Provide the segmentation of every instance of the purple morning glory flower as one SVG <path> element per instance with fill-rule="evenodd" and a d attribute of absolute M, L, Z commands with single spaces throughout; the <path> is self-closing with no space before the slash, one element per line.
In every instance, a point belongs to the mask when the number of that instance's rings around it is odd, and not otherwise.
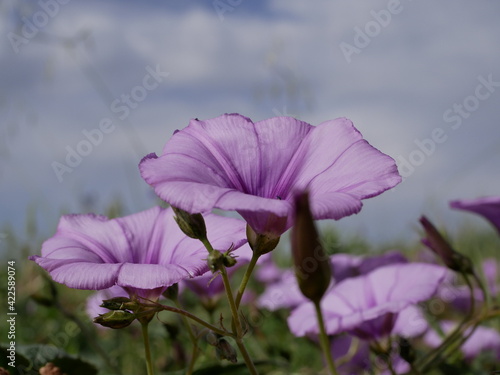
<path fill-rule="evenodd" d="M 175 133 L 165 146 L 161 156 L 150 154 L 140 162 L 141 175 L 152 186 L 160 197 L 174 206 L 192 213 L 210 211 L 214 208 L 237 211 L 257 234 L 279 236 L 292 226 L 293 196 L 295 191 L 309 190 L 313 219 L 338 219 L 359 212 L 362 205 L 361 200 L 376 196 L 401 182 L 394 160 L 370 145 L 348 119 L 341 118 L 313 126 L 290 117 L 277 117 L 254 123 L 249 119 L 238 114 L 227 114 L 206 121 L 192 120 L 186 128 Z"/>
<path fill-rule="evenodd" d="M 167 287 L 184 279 L 200 275 L 207 271 L 207 252 L 200 241 L 185 236 L 176 224 L 172 208 L 164 209 L 155 207 L 145 211 L 121 218 L 113 219 L 91 214 L 83 215 L 68 215 L 61 217 L 56 234 L 42 245 L 42 256 L 33 256 L 29 257 L 48 272 L 55 281 L 77 289 L 101 290 L 116 285 L 123 287 L 132 296 L 136 295 L 155 300 Z M 227 250 L 233 243 L 236 249 L 245 243 L 245 222 L 238 220 L 209 214 L 205 216 L 209 239 L 216 249 Z"/>
<path fill-rule="evenodd" d="M 435 293 L 447 270 L 441 266 L 417 263 L 395 264 L 378 268 L 366 275 L 347 279 L 341 282 L 328 291 L 321 302 L 327 333 L 331 335 L 343 332 L 347 332 L 364 339 L 372 339 L 382 337 L 391 333 L 395 325 L 399 312 L 411 305 L 427 300 Z M 305 303 L 294 310 L 288 319 L 290 330 L 297 336 L 303 336 L 310 333 L 317 334 L 318 328 L 314 313 L 314 306 L 310 303 Z"/>
<path fill-rule="evenodd" d="M 466 360 L 470 361 L 480 354 L 485 351 L 491 351 L 495 354 L 497 358 L 500 358 L 500 336 L 499 332 L 492 328 L 482 326 L 478 326 L 472 334 L 461 347 L 461 350 Z M 443 339 L 433 330 L 429 330 L 424 337 L 425 343 L 431 347 L 436 347 L 440 345 Z M 455 328 L 456 323 L 449 321 L 444 321 L 440 323 L 442 331 L 446 334 L 450 333 Z M 465 332 L 466 336 L 470 330 Z"/>
<path fill-rule="evenodd" d="M 260 280 L 268 285 L 262 295 L 258 298 L 257 303 L 260 307 L 273 311 L 284 308 L 287 309 L 292 309 L 307 301 L 299 289 L 296 278 L 293 271 L 289 270 L 280 269 L 270 259 L 264 263 L 265 267 L 264 280 Z M 337 283 L 345 279 L 365 274 L 381 266 L 398 263 L 406 263 L 407 259 L 400 253 L 396 251 L 392 251 L 381 255 L 367 257 L 365 256 L 357 256 L 341 253 L 332 255 L 330 258 L 333 280 Z M 266 283 L 266 278 L 270 280 Z"/>
<path fill-rule="evenodd" d="M 486 197 L 470 200 L 456 200 L 449 203 L 452 208 L 459 209 L 469 211 L 483 216 L 486 219 L 491 222 L 500 235 L 500 197 Z"/>

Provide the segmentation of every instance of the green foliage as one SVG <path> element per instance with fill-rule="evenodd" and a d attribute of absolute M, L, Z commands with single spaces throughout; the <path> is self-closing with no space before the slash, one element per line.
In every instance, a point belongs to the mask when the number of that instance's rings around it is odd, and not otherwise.
<path fill-rule="evenodd" d="M 123 330 L 99 329 L 85 312 L 87 298 L 92 292 L 74 290 L 51 282 L 44 271 L 25 259 L 30 254 L 38 254 L 42 239 L 37 238 L 37 224 L 31 221 L 27 227 L 27 237 L 22 239 L 16 237 L 13 231 L 6 228 L 3 246 L 8 250 L 8 255 L 16 254 L 17 311 L 16 342 L 17 355 L 16 363 L 26 374 L 36 375 L 40 367 L 51 361 L 68 375 L 136 375 L 145 373 L 144 358 L 139 326 L 135 323 Z M 289 331 L 286 323 L 287 311 L 270 312 L 258 309 L 252 304 L 243 307 L 248 330 L 244 342 L 255 361 L 260 373 L 273 375 L 296 374 L 316 374 L 323 368 L 323 362 L 316 343 L 306 338 L 294 338 Z M 160 369 L 157 374 L 184 374 L 193 347 L 178 315 L 162 312 L 151 322 L 150 331 L 155 368 Z M 465 228 L 454 235 L 448 237 L 456 250 L 470 257 L 482 278 L 481 262 L 488 257 L 499 259 L 500 240 L 493 230 L 480 232 L 471 228 Z M 205 341 L 206 331 L 198 328 L 200 355 L 195 368 L 194 375 L 215 374 L 246 374 L 247 370 L 238 352 L 238 364 L 217 360 L 214 348 Z M 323 235 L 322 241 L 328 253 L 374 254 L 383 250 L 394 250 L 393 246 L 383 249 L 375 249 L 361 237 L 345 238 L 333 229 L 319 229 Z M 495 367 L 496 359 L 486 352 L 470 364 L 458 356 L 448 360 L 430 374 L 443 375 L 450 374 L 477 375 L 488 374 L 500 369 Z M 181 296 L 185 309 L 217 325 L 223 315 L 222 322 L 226 327 L 230 326 L 230 315 L 225 302 L 203 301 L 186 290 Z M 280 266 L 290 267 L 291 263 L 288 246 L 289 240 L 285 235 L 273 256 Z M 397 249 L 408 255 L 410 259 L 418 259 L 426 249 L 419 243 L 402 243 Z M 5 337 L 0 337 L 0 366 L 7 368 Z M 124 208 L 116 201 L 107 213 L 111 216 L 120 216 Z M 263 290 L 263 286 L 253 279 L 249 286 L 257 294 Z M 5 285 L 5 274 L 0 272 L 0 281 Z M 5 301 L 4 288 L 0 293 L 0 297 Z M 499 327 L 499 321 L 489 325 Z M 235 276 L 238 281 L 241 277 L 241 272 Z M 446 309 L 440 318 L 449 313 Z M 419 349 L 419 355 L 425 352 Z"/>

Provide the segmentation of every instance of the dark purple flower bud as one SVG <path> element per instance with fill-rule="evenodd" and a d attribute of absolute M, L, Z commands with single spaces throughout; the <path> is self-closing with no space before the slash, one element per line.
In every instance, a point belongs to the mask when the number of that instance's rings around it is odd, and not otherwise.
<path fill-rule="evenodd" d="M 205 240 L 207 237 L 206 227 L 205 222 L 203 216 L 199 213 L 191 214 L 181 209 L 171 206 L 176 216 L 174 218 L 182 232 L 191 238 L 201 240 Z"/>
<path fill-rule="evenodd" d="M 319 302 L 328 288 L 331 278 L 331 269 L 329 257 L 325 253 L 320 241 L 309 206 L 309 199 L 307 191 L 299 194 L 295 198 L 295 211 L 294 220 L 295 224 L 292 228 L 291 236 L 292 246 L 292 254 L 294 262 L 296 276 L 300 289 L 304 296 L 314 302 Z"/>
<path fill-rule="evenodd" d="M 136 315 L 127 311 L 121 310 L 115 310 L 107 313 L 99 315 L 98 317 L 94 318 L 94 323 L 100 324 L 105 327 L 116 329 L 124 328 L 128 326 L 136 319 Z"/>
<path fill-rule="evenodd" d="M 419 219 L 426 233 L 426 238 L 421 241 L 444 261 L 443 262 L 448 268 L 461 273 L 473 274 L 472 263 L 469 258 L 455 251 L 448 242 L 439 232 L 431 222 L 424 216 Z"/>
<path fill-rule="evenodd" d="M 254 231 L 248 224 L 246 230 L 247 238 L 248 242 L 254 253 L 256 253 L 260 256 L 270 252 L 276 248 L 280 240 L 280 236 L 276 236 L 271 234 L 259 234 Z"/>

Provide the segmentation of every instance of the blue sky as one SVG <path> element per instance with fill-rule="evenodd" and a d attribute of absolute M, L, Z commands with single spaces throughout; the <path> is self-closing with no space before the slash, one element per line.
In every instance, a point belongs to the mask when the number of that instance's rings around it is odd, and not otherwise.
<path fill-rule="evenodd" d="M 500 194 L 499 122 L 500 118 L 500 26 L 498 22 L 500 2 L 451 0 L 436 2 L 420 0 L 354 2 L 350 1 L 318 1 L 313 4 L 298 0 L 252 1 L 248 0 L 194 1 L 152 1 L 146 2 L 59 0 L 22 1 L 6 0 L 0 4 L 0 178 L 2 197 L 0 204 L 0 227 L 9 224 L 21 234 L 28 210 L 37 211 L 41 233 L 50 236 L 62 212 L 79 212 L 84 197 L 95 196 L 94 210 L 101 213 L 111 200 L 121 197 L 129 214 L 155 205 L 155 196 L 138 174 L 137 164 L 146 153 L 159 152 L 174 130 L 186 126 L 191 118 L 208 119 L 227 112 L 239 112 L 256 121 L 279 115 L 292 115 L 312 124 L 338 117 L 349 117 L 370 143 L 396 159 L 407 178 L 394 190 L 366 202 L 362 213 L 332 224 L 345 233 L 362 235 L 374 241 L 416 237 L 416 222 L 423 212 L 441 224 L 455 226 L 467 220 L 481 226 L 481 219 L 448 209 L 448 200 Z M 54 162 L 66 165 L 69 149 L 76 150 L 79 144 L 84 156 L 59 178 L 53 168 Z M 82 141 L 105 121 L 107 131 L 88 151 Z M 125 111 L 115 110 L 125 104 L 128 116 L 120 120 Z M 157 81 L 145 77 L 157 70 Z M 29 24 L 34 25 L 36 35 L 29 34 Z M 124 102 L 127 95 L 141 100 Z"/>

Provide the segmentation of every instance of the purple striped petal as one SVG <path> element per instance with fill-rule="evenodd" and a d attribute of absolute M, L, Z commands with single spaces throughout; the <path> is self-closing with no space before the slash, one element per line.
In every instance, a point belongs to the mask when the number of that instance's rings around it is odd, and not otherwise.
<path fill-rule="evenodd" d="M 464 210 L 472 212 L 482 216 L 492 224 L 500 235 L 500 197 L 496 196 L 492 197 L 487 197 L 470 200 L 456 200 L 449 203 L 452 208 Z"/>
<path fill-rule="evenodd" d="M 204 121 L 192 120 L 188 127 L 175 133 L 165 146 L 161 156 L 148 155 L 140 163 L 141 176 L 152 186 L 160 197 L 171 204 L 193 213 L 210 211 L 214 208 L 238 211 L 256 232 L 279 236 L 291 226 L 292 199 L 294 192 L 308 188 L 311 192 L 312 209 L 315 219 L 338 219 L 360 211 L 363 199 L 375 196 L 401 182 L 394 160 L 378 151 L 365 141 L 349 120 L 339 119 L 326 122 L 316 127 L 289 117 L 279 117 L 253 123 L 247 118 L 237 114 L 227 114 L 216 118 Z"/>
<path fill-rule="evenodd" d="M 321 303 L 327 332 L 331 335 L 347 331 L 363 339 L 380 337 L 389 334 L 394 327 L 397 314 L 410 305 L 429 299 L 435 293 L 447 270 L 441 266 L 413 263 L 389 265 L 379 268 L 366 275 L 347 279 L 333 287 L 325 296 Z M 294 310 L 288 319 L 288 323 L 292 333 L 298 336 L 303 336 L 309 333 L 319 333 L 312 303 L 305 303 Z"/>
<path fill-rule="evenodd" d="M 61 218 L 56 234 L 42 245 L 42 256 L 29 257 L 49 272 L 54 280 L 72 288 L 97 290 L 109 288 L 115 285 L 123 287 L 132 295 L 137 294 L 143 297 L 155 299 L 168 287 L 184 279 L 200 275 L 208 271 L 206 258 L 208 253 L 200 241 L 185 236 L 175 221 L 172 209 L 154 208 L 125 217 L 109 220 L 105 217 L 93 215 L 71 215 Z M 240 220 L 209 214 L 205 218 L 209 239 L 215 248 L 226 251 L 232 245 L 237 249 L 245 243 L 245 223 Z"/>

